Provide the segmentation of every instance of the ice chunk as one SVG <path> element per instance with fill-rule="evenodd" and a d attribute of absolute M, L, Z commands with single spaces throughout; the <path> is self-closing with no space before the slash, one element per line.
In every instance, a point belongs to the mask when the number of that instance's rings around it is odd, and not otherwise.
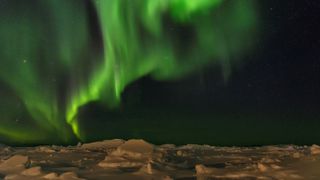
<path fill-rule="evenodd" d="M 14 155 L 0 164 L 0 172 L 6 174 L 18 172 L 20 172 L 25 169 L 25 168 L 29 162 L 30 162 L 28 157 L 26 156 L 18 155 Z"/>
<path fill-rule="evenodd" d="M 81 145 L 81 149 L 82 148 L 90 150 L 96 150 L 105 149 L 116 148 L 123 144 L 124 142 L 124 140 L 119 139 L 115 139 L 113 140 L 107 140 L 98 142 L 88 143 Z"/>
<path fill-rule="evenodd" d="M 22 175 L 29 176 L 38 176 L 42 174 L 41 169 L 41 167 L 37 166 L 38 167 L 34 167 L 24 170 L 22 173 Z"/>
<path fill-rule="evenodd" d="M 320 146 L 318 145 L 312 145 L 310 148 L 311 154 L 314 155 L 319 155 L 320 153 Z"/>
<path fill-rule="evenodd" d="M 59 179 L 64 180 L 83 180 L 85 179 L 79 178 L 77 174 L 73 172 L 67 172 L 62 174 L 61 174 L 59 178 Z"/>
<path fill-rule="evenodd" d="M 104 160 L 99 163 L 98 166 L 105 168 L 137 168 L 141 167 L 144 163 L 139 161 L 130 161 L 122 157 L 114 156 L 107 156 Z"/>
<path fill-rule="evenodd" d="M 123 144 L 118 147 L 116 151 L 112 152 L 112 155 L 117 156 L 124 156 L 129 158 L 138 159 L 144 159 L 150 156 L 154 150 L 154 145 L 150 144 L 143 140 L 128 140 Z"/>
<path fill-rule="evenodd" d="M 50 173 L 45 175 L 42 177 L 45 179 L 53 180 L 51 179 L 58 179 L 59 178 L 57 173 Z"/>

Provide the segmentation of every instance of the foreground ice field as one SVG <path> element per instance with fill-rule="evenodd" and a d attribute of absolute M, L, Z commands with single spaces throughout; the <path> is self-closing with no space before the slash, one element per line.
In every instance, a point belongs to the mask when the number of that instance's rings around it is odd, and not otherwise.
<path fill-rule="evenodd" d="M 191 145 L 177 146 L 169 144 L 157 146 L 146 142 L 142 140 L 108 140 L 97 142 L 68 147 L 56 146 L 18 147 L 0 146 L 0 179 L 11 180 L 63 179 L 67 180 L 88 179 L 95 179 L 99 180 L 112 179 L 112 180 L 123 179 L 137 180 L 142 179 L 166 180 L 175 179 L 185 180 L 238 179 L 264 179 L 268 180 L 283 179 L 320 179 L 320 147 L 316 145 L 310 146 L 280 145 L 274 146 L 252 147 L 219 147 L 204 145 Z"/>

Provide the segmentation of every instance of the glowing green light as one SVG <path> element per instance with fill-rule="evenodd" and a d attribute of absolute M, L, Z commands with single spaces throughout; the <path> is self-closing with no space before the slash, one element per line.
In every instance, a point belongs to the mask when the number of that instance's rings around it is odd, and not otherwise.
<path fill-rule="evenodd" d="M 109 108 L 115 108 L 121 101 L 121 94 L 129 83 L 148 75 L 158 80 L 180 78 L 201 68 L 208 63 L 223 65 L 226 77 L 230 73 L 229 65 L 235 63 L 230 56 L 239 56 L 250 47 L 244 43 L 255 34 L 257 23 L 254 1 L 224 0 L 91 0 L 97 14 L 99 30 L 93 31 L 91 25 L 86 1 L 45 0 L 39 1 L 34 7 L 27 3 L 21 4 L 6 1 L 8 7 L 0 12 L 0 37 L 1 41 L 0 56 L 0 80 L 13 90 L 24 104 L 36 124 L 47 132 L 57 132 L 63 140 L 69 133 L 69 128 L 65 126 L 66 122 L 70 125 L 74 134 L 81 139 L 85 139 L 82 134 L 77 120 L 78 108 L 94 100 L 107 103 Z M 179 38 L 177 32 L 169 34 L 171 30 L 181 26 L 189 27 L 193 30 L 189 37 Z M 92 36 L 94 32 L 101 32 L 103 48 L 98 51 L 92 44 L 97 43 Z M 0 134 L 17 139 L 22 139 L 18 132 L 9 133 L 8 128 L 0 128 Z M 173 27 L 166 26 L 166 21 L 173 21 Z M 10 119 L 14 113 L 8 113 L 4 118 Z M 192 42 L 183 39 L 193 38 Z"/>

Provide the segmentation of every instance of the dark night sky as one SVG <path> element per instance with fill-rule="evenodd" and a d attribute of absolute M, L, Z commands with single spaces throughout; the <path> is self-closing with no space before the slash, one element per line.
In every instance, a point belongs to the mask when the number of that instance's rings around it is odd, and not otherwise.
<path fill-rule="evenodd" d="M 133 116 L 144 119 L 148 117 L 145 112 L 162 117 L 162 121 L 166 123 L 163 119 L 168 119 L 169 122 L 178 121 L 177 129 L 182 133 L 173 133 L 169 127 L 168 136 L 177 138 L 168 138 L 179 143 L 185 143 L 189 142 L 202 143 L 253 145 L 258 144 L 292 143 L 305 144 L 319 142 L 318 126 L 320 128 L 320 33 L 320 3 L 316 1 L 288 1 L 266 0 L 261 2 L 260 8 L 262 21 L 260 38 L 252 40 L 256 42 L 255 50 L 243 57 L 245 62 L 241 67 L 235 67 L 229 79 L 224 81 L 218 67 L 207 67 L 195 74 L 179 81 L 158 82 L 146 77 L 130 85 L 123 94 L 124 100 L 124 109 L 134 109 Z M 156 142 L 163 143 L 165 138 L 153 138 Z M 148 138 L 148 133 L 141 133 L 136 136 Z M 167 131 L 160 131 L 159 136 L 167 135 Z M 190 125 L 186 119 L 191 119 Z M 205 126 L 215 127 L 206 129 Z M 189 129 L 189 125 L 195 128 Z"/>
<path fill-rule="evenodd" d="M 167 104 L 168 101 L 173 104 L 194 104 L 206 106 L 220 106 L 222 105 L 240 107 L 282 108 L 284 109 L 293 107 L 300 108 L 316 108 L 320 106 L 319 95 L 320 85 L 319 81 L 320 75 L 320 54 L 319 50 L 320 46 L 320 20 L 319 9 L 320 3 L 296 1 L 262 1 L 261 10 L 262 21 L 261 34 L 261 38 L 256 40 L 256 45 L 255 52 L 247 54 L 247 56 L 243 58 L 246 63 L 239 68 L 235 67 L 232 74 L 225 83 L 217 67 L 208 67 L 196 74 L 180 81 L 166 82 L 156 82 L 148 78 L 143 79 L 131 86 L 132 93 L 140 93 L 142 103 L 158 105 L 160 103 Z M 130 86 L 126 91 L 130 94 Z"/>
<path fill-rule="evenodd" d="M 222 145 L 252 145 L 275 144 L 307 144 L 320 143 L 320 110 L 320 3 L 315 0 L 259 0 L 259 20 L 258 37 L 254 36 L 247 42 L 253 42 L 254 48 L 250 49 L 244 56 L 230 57 L 232 62 L 240 58 L 241 63 L 232 66 L 232 71 L 228 78 L 223 78 L 223 68 L 216 65 L 208 65 L 182 79 L 159 81 L 147 76 L 137 80 L 128 85 L 123 92 L 120 108 L 114 109 L 106 108 L 106 104 L 98 102 L 91 102 L 80 107 L 76 117 L 79 122 L 79 129 L 87 141 L 116 138 L 142 138 L 156 144 L 168 143 L 183 144 L 190 143 Z M 58 87 L 58 101 L 64 106 L 69 86 L 76 89 L 78 86 L 73 87 L 68 78 L 80 76 L 80 79 L 86 81 L 85 76 L 89 73 L 96 62 L 89 62 L 90 55 L 99 56 L 103 48 L 101 27 L 97 19 L 98 15 L 90 1 L 86 1 L 81 9 L 88 13 L 90 23 L 90 46 L 83 53 L 89 55 L 80 58 L 74 76 L 64 73 L 56 72 L 50 61 L 39 61 L 39 71 L 48 72 L 61 76 Z M 21 101 L 7 85 L 3 82 L 0 86 L 1 95 L 8 104 L 3 103 L 2 112 L 14 117 L 14 124 L 8 129 L 2 128 L 8 134 L 20 134 L 16 126 L 22 129 L 31 126 L 32 119 Z M 193 33 L 190 27 L 172 23 L 165 15 L 162 22 L 170 30 L 168 34 L 170 38 L 177 38 L 178 45 L 175 50 L 182 50 L 194 47 L 193 38 L 188 35 Z M 37 6 L 29 6 L 31 10 L 37 9 L 35 25 L 40 24 L 41 30 L 43 21 L 49 26 L 55 27 L 46 16 L 38 19 L 38 14 L 43 12 L 40 1 L 35 1 Z M 10 13 L 14 14 L 17 7 L 25 11 L 23 3 L 16 1 L 19 6 L 11 2 L 3 0 L 1 4 L 3 9 L 7 3 L 12 5 Z M 68 8 L 64 7 L 67 13 L 82 11 L 72 6 L 70 2 Z M 82 36 L 72 29 L 65 37 L 72 38 Z M 46 44 L 42 47 L 51 47 L 53 41 L 59 44 L 59 40 L 44 40 Z M 46 80 L 44 84 L 34 84 L 38 87 L 55 84 Z M 62 117 L 62 127 L 69 126 Z M 80 20 L 71 17 L 65 22 Z M 147 41 L 148 37 L 141 36 L 141 41 Z M 83 23 L 80 21 L 78 30 L 82 28 Z M 49 33 L 53 29 L 43 28 Z M 74 143 L 78 141 L 73 135 Z M 60 26 L 65 29 L 70 26 Z M 53 142 L 60 142 L 54 138 Z M 34 42 L 32 37 L 29 42 Z"/>

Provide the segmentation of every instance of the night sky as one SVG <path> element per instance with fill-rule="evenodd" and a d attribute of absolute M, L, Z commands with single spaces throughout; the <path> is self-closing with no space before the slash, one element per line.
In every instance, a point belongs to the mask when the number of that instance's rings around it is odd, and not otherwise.
<path fill-rule="evenodd" d="M 243 58 L 248 61 L 239 68 L 234 68 L 231 77 L 225 82 L 217 67 L 204 67 L 202 71 L 181 81 L 163 82 L 154 82 L 147 78 L 141 80 L 132 86 L 132 90 L 136 85 L 138 89 L 142 88 L 141 97 L 144 103 L 157 105 L 159 101 L 165 105 L 168 101 L 172 104 L 186 104 L 192 106 L 194 103 L 196 107 L 202 104 L 217 106 L 236 106 L 238 108 L 252 109 L 250 108 L 289 110 L 292 108 L 308 110 L 319 107 L 319 92 L 320 84 L 318 83 L 320 75 L 319 49 L 320 47 L 320 16 L 318 13 L 320 3 L 292 2 L 265 1 L 261 6 L 261 11 L 263 22 L 261 29 L 261 37 L 255 40 L 257 44 L 254 52 L 248 53 Z M 157 92 L 156 97 L 153 92 Z"/>
<path fill-rule="evenodd" d="M 260 38 L 255 39 L 256 43 L 256 49 L 242 58 L 247 62 L 240 67 L 235 67 L 230 78 L 225 81 L 219 67 L 205 67 L 199 72 L 179 81 L 158 82 L 146 77 L 130 85 L 124 93 L 124 105 L 134 109 L 130 115 L 138 119 L 149 119 L 155 117 L 159 119 L 157 126 L 164 128 L 155 133 L 147 127 L 141 131 L 141 136 L 151 140 L 155 139 L 162 143 L 174 141 L 176 143 L 203 143 L 229 145 L 250 145 L 286 143 L 303 144 L 319 143 L 320 136 L 318 128 L 320 127 L 320 49 L 320 4 L 316 2 L 288 1 L 262 1 L 260 8 L 262 22 Z M 176 128 L 170 125 L 173 121 L 178 121 Z"/>
<path fill-rule="evenodd" d="M 219 9 L 213 8 L 224 3 L 203 0 L 204 4 L 190 3 L 190 9 L 171 4 L 169 13 L 160 11 L 161 23 L 164 32 L 157 32 L 157 15 L 142 16 L 141 21 L 132 4 L 125 6 L 126 0 L 118 0 L 120 9 L 128 13 L 118 19 L 131 22 L 127 16 L 133 13 L 134 25 L 128 24 L 129 31 L 121 31 L 123 27 L 112 20 L 107 12 L 111 8 L 98 1 L 84 1 L 74 8 L 72 2 L 64 5 L 57 3 L 27 3 L 18 0 L 10 1 L 0 0 L 0 9 L 5 20 L 1 21 L 0 34 L 1 52 L 0 96 L 3 102 L 0 106 L 1 117 L 0 122 L 0 140 L 5 143 L 20 144 L 73 144 L 79 141 L 89 141 L 113 138 L 142 138 L 156 144 L 170 143 L 179 144 L 194 143 L 201 144 L 224 145 L 307 144 L 320 143 L 320 13 L 320 3 L 316 1 L 263 0 L 258 3 L 237 4 L 233 1 Z M 14 54 L 15 43 L 4 38 L 8 36 L 5 26 L 15 28 L 8 21 L 13 14 L 19 14 L 14 19 L 18 27 L 31 27 L 20 31 L 10 31 L 9 37 L 19 34 L 19 38 L 25 39 L 26 46 L 19 45 L 17 54 L 24 54 L 30 48 L 30 57 L 40 57 L 34 65 L 28 58 Z M 29 70 L 13 65 L 11 57 L 20 57 L 22 64 L 32 63 Z M 45 7 L 52 7 L 53 14 L 60 13 L 52 19 L 46 15 Z M 212 15 L 198 15 L 200 10 L 213 11 Z M 214 42 L 210 42 L 210 31 L 219 38 L 213 37 Z M 247 13 L 235 7 L 245 6 Z M 210 27 L 210 21 L 215 22 L 218 27 Z M 140 33 L 138 37 L 130 35 L 136 31 Z M 32 77 L 22 80 L 25 73 Z M 111 81 L 115 86 L 102 85 Z M 123 58 L 118 63 L 112 59 Z M 83 50 L 82 43 L 89 47 Z M 195 19 L 185 20 L 194 15 Z M 36 16 L 43 14 L 42 20 Z M 118 74 L 122 69 L 125 75 Z M 23 10 L 26 5 L 30 11 Z M 48 34 L 57 38 L 48 38 Z M 254 14 L 255 18 L 246 17 Z M 22 16 L 26 21 L 19 21 Z M 221 35 L 228 36 L 221 39 Z M 97 67 L 104 67 L 100 71 Z M 140 60 L 144 58 L 153 60 Z M 17 76 L 10 73 L 16 72 Z M 163 59 L 157 57 L 169 57 Z"/>

